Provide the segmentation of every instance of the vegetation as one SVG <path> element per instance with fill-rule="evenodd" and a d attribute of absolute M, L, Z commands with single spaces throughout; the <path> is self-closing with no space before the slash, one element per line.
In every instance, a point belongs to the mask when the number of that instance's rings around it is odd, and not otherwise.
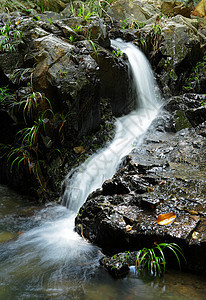
<path fill-rule="evenodd" d="M 50 101 L 39 92 L 33 92 L 24 98 L 19 100 L 13 92 L 12 94 L 7 86 L 0 88 L 0 105 L 4 106 L 8 110 L 12 116 L 19 115 L 19 113 L 23 113 L 24 124 L 32 124 L 20 130 L 16 134 L 16 141 L 14 141 L 14 145 L 5 145 L 1 144 L 0 148 L 3 153 L 7 155 L 7 160 L 10 167 L 10 171 L 11 173 L 15 164 L 19 168 L 22 163 L 27 164 L 30 173 L 34 172 L 33 173 L 37 178 L 43 190 L 45 190 L 45 185 L 42 173 L 42 164 L 44 161 L 40 148 L 40 137 L 44 136 L 46 124 L 50 122 L 50 120 L 54 118 L 54 113 L 53 113 Z M 43 103 L 43 111 L 40 109 Z"/>
<path fill-rule="evenodd" d="M 16 51 L 17 47 L 20 43 L 23 43 L 22 36 L 23 38 L 23 33 L 15 27 L 18 26 L 18 21 L 16 24 L 12 25 L 11 22 L 8 22 L 5 26 L 1 27 L 0 28 L 0 52 L 12 52 Z"/>
<path fill-rule="evenodd" d="M 165 272 L 166 266 L 166 262 L 164 252 L 165 249 L 172 251 L 176 258 L 180 268 L 181 268 L 180 260 L 180 256 L 184 258 L 185 259 L 184 255 L 181 248 L 176 244 L 174 243 L 159 243 L 161 244 L 156 244 L 153 248 L 149 249 L 150 248 L 144 248 L 137 253 L 136 259 L 136 263 L 137 273 L 141 273 L 146 270 L 150 275 L 155 276 L 159 276 L 163 273 Z"/>
<path fill-rule="evenodd" d="M 116 50 L 112 50 L 112 52 L 115 56 L 116 57 L 122 56 L 123 54 L 120 50 L 114 51 Z"/>
<path fill-rule="evenodd" d="M 151 248 L 144 248 L 138 251 L 137 254 L 134 252 L 127 251 L 123 253 L 116 254 L 110 258 L 103 258 L 102 262 L 108 269 L 116 277 L 122 276 L 128 273 L 128 266 L 135 264 L 136 274 L 143 275 L 147 275 L 155 277 L 160 276 L 165 272 L 166 268 L 166 264 L 165 251 L 169 251 L 173 253 L 178 263 L 180 269 L 181 267 L 181 257 L 186 261 L 183 253 L 181 248 L 177 244 L 173 243 L 159 243 L 161 244 L 156 244 Z"/>
<path fill-rule="evenodd" d="M 202 61 L 198 62 L 192 69 L 191 73 L 190 73 L 188 78 L 186 78 L 185 83 L 183 87 L 185 90 L 190 91 L 195 89 L 199 81 L 199 75 L 204 69 L 206 65 L 206 54 L 205 54 L 202 59 Z"/>

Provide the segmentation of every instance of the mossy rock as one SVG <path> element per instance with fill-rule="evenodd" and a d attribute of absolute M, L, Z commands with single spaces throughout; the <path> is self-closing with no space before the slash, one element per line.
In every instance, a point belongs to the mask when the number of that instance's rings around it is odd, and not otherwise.
<path fill-rule="evenodd" d="M 176 131 L 177 131 L 187 128 L 192 128 L 192 125 L 191 124 L 185 115 L 186 114 L 182 111 L 176 111 L 174 115 L 175 127 Z"/>
<path fill-rule="evenodd" d="M 1 232 L 0 233 L 0 244 L 8 241 L 15 238 L 15 235 L 9 232 L 5 231 Z"/>

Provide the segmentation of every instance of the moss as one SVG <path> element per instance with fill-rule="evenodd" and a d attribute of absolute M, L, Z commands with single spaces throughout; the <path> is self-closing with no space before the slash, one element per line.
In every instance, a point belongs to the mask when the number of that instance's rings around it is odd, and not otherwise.
<path fill-rule="evenodd" d="M 185 115 L 186 114 L 182 111 L 176 111 L 174 115 L 175 127 L 176 131 L 177 131 L 187 128 L 192 128 L 192 125 L 191 124 Z"/>

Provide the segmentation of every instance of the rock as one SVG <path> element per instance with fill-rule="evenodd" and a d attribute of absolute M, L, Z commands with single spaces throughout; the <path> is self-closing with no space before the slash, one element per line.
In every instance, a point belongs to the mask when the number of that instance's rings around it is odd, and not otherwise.
<path fill-rule="evenodd" d="M 156 241 L 161 242 L 174 242 L 181 246 L 188 261 L 187 268 L 204 272 L 206 262 L 204 254 L 205 248 L 205 237 L 203 233 L 205 229 L 206 203 L 204 193 L 204 185 L 206 181 L 205 175 L 201 170 L 201 166 L 205 158 L 200 156 L 199 153 L 205 153 L 205 138 L 196 134 L 194 130 L 186 130 L 170 135 L 164 133 L 153 139 L 148 139 L 130 155 L 130 159 L 125 160 L 125 165 L 115 174 L 111 180 L 105 182 L 102 188 L 96 193 L 91 194 L 81 209 L 75 221 L 75 227 L 78 233 L 83 232 L 85 238 L 98 245 L 107 253 L 117 253 L 124 251 L 130 251 L 139 250 L 144 247 L 151 247 Z M 158 215 L 162 214 L 172 212 L 177 216 L 174 222 L 167 226 L 158 225 L 156 221 Z M 147 182 L 149 188 L 142 194 L 132 183 L 132 178 L 136 176 Z M 126 266 L 117 264 L 117 277 L 119 271 L 126 270 Z M 115 268 L 115 260 L 110 262 L 107 259 L 105 264 L 111 269 L 112 262 Z M 125 178 L 129 178 L 127 188 L 122 189 Z M 202 266 L 192 263 L 199 259 L 200 254 Z M 196 194 L 193 188 L 198 185 L 198 191 Z M 193 232 L 199 232 L 195 235 L 191 239 Z M 192 259 L 189 254 L 193 251 Z"/>
<path fill-rule="evenodd" d="M 182 15 L 189 18 L 190 16 L 191 9 L 183 3 L 179 1 L 175 1 L 166 0 L 162 1 L 161 9 L 164 14 L 169 16 Z"/>
<path fill-rule="evenodd" d="M 13 234 L 9 232 L 3 231 L 4 232 L 0 232 L 0 244 L 6 242 L 7 242 L 15 238 L 16 236 Z"/>
<path fill-rule="evenodd" d="M 191 128 L 192 126 L 188 119 L 187 118 L 185 114 L 185 112 L 181 111 L 176 111 L 174 115 L 174 120 L 175 124 L 174 126 L 176 131 L 177 131 L 187 128 Z"/>
<path fill-rule="evenodd" d="M 154 14 L 159 14 L 160 12 L 160 1 L 151 1 L 149 4 L 148 1 L 143 0 L 139 1 L 135 0 L 136 1 L 128 1 L 118 0 L 109 5 L 107 11 L 108 15 L 112 18 L 113 21 L 117 22 L 121 27 L 124 23 L 125 20 L 127 24 L 130 24 L 134 22 L 141 23 L 139 22 L 144 22 L 151 18 Z"/>
<path fill-rule="evenodd" d="M 64 2 L 60 0 L 37 0 L 37 4 L 40 8 L 42 12 L 45 11 L 50 11 L 59 12 L 63 10 L 66 6 Z"/>
<path fill-rule="evenodd" d="M 206 16 L 206 4 L 205 0 L 201 0 L 199 3 L 192 12 L 193 17 L 194 16 L 197 16 L 202 18 Z"/>
<path fill-rule="evenodd" d="M 205 118 L 205 114 L 206 112 L 205 107 L 200 104 L 204 101 L 205 97 L 206 96 L 195 94 L 189 93 L 182 96 L 178 96 L 170 98 L 165 106 L 165 110 L 166 109 L 172 113 L 173 113 L 174 127 L 176 131 L 178 131 L 187 128 L 195 127 L 202 123 L 206 120 Z"/>

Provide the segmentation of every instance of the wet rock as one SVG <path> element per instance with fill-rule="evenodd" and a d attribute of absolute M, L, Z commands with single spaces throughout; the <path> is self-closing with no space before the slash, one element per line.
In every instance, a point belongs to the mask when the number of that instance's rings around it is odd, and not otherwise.
<path fill-rule="evenodd" d="M 151 136 L 140 147 L 136 148 L 124 162 L 124 166 L 117 172 L 111 180 L 105 182 L 102 188 L 96 193 L 90 195 L 77 216 L 75 222 L 77 232 L 83 232 L 84 236 L 94 243 L 102 247 L 104 252 L 115 253 L 128 250 L 138 250 L 144 247 L 150 247 L 157 242 L 175 242 L 183 248 L 188 264 L 186 268 L 204 272 L 206 262 L 204 254 L 205 248 L 205 219 L 206 213 L 205 190 L 206 177 L 203 171 L 205 156 L 203 157 L 198 153 L 205 153 L 205 138 L 201 135 L 196 134 L 194 130 L 187 130 L 172 134 L 159 134 L 158 139 Z M 159 225 L 156 220 L 159 214 L 173 212 L 176 216 L 175 221 L 167 226 Z M 142 194 L 131 181 L 134 176 L 138 177 L 147 182 L 147 190 Z M 111 262 L 106 260 L 105 265 L 115 277 L 115 272 L 111 271 L 112 262 L 115 270 L 115 259 Z M 124 264 L 120 265 L 118 261 L 117 266 L 117 277 L 126 268 Z M 193 264 L 201 255 L 201 264 Z M 128 179 L 127 186 L 122 185 L 127 177 Z"/>
<path fill-rule="evenodd" d="M 197 126 L 205 121 L 205 108 L 203 104 L 205 100 L 205 96 L 200 94 L 201 95 L 189 93 L 181 96 L 171 97 L 167 102 L 164 107 L 167 110 L 172 113 L 173 111 L 173 125 L 176 131 L 178 131 L 185 128 L 197 127 Z"/>
<path fill-rule="evenodd" d="M 129 273 L 130 269 L 129 268 L 129 264 L 135 264 L 135 259 L 136 253 L 118 253 L 118 255 L 115 255 L 111 257 L 105 256 L 100 260 L 100 264 L 115 278 L 120 278 L 125 276 Z"/>
<path fill-rule="evenodd" d="M 185 77 L 191 70 L 191 63 L 194 65 L 203 58 L 202 43 L 203 45 L 206 40 L 204 36 L 194 25 L 189 19 L 179 15 L 176 16 L 168 19 L 164 18 L 158 19 L 157 17 L 152 23 L 146 24 L 143 28 L 139 29 L 138 34 L 140 40 L 139 45 L 149 57 L 154 70 L 158 75 L 157 80 L 163 92 L 167 98 L 173 94 L 176 95 L 183 89 Z"/>
<path fill-rule="evenodd" d="M 116 57 L 110 53 L 112 52 L 102 48 L 98 50 L 98 55 L 96 59 L 99 67 L 100 75 L 100 83 L 101 81 L 100 93 L 101 97 L 106 99 L 110 99 L 111 103 L 112 109 L 114 116 L 118 117 L 124 114 L 128 113 L 134 109 L 136 105 L 136 100 L 133 92 L 131 80 L 131 73 L 128 77 L 128 63 L 126 59 L 121 57 Z"/>

